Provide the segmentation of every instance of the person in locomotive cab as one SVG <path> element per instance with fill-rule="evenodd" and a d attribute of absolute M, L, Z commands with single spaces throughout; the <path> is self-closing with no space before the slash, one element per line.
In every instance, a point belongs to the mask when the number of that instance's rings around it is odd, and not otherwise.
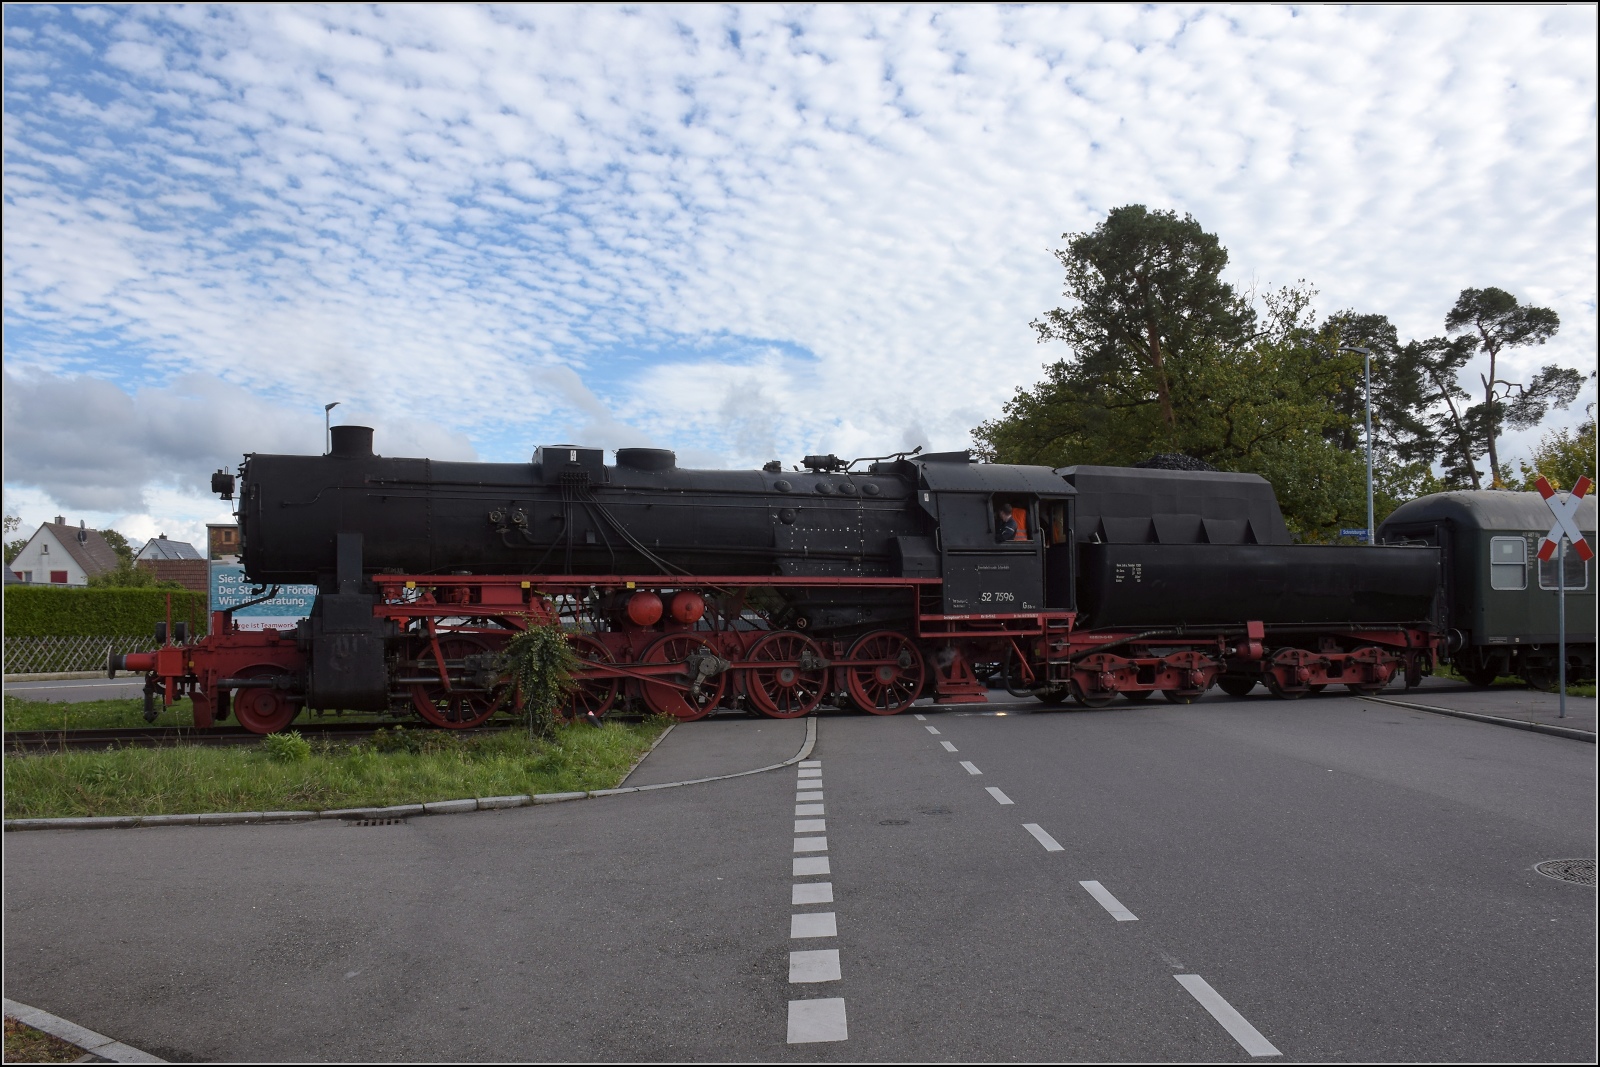
<path fill-rule="evenodd" d="M 997 543 L 1003 543 L 1016 540 L 1018 532 L 1018 526 L 1011 505 L 1001 502 L 996 505 L 995 522 L 995 538 Z"/>

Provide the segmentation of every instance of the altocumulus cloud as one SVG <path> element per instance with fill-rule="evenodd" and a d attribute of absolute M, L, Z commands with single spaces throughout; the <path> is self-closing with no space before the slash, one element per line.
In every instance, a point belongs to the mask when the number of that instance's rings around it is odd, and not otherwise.
<path fill-rule="evenodd" d="M 388 433 L 379 450 L 520 459 L 546 440 L 668 444 L 703 462 L 743 464 L 813 450 L 868 454 L 917 443 L 952 447 L 1059 352 L 1035 347 L 1027 321 L 1060 300 L 1052 246 L 1127 201 L 1191 212 L 1231 248 L 1235 280 L 1264 286 L 1310 278 L 1322 308 L 1385 312 L 1410 336 L 1433 335 L 1461 287 L 1496 284 L 1559 310 L 1562 335 L 1512 368 L 1553 359 L 1588 368 L 1595 345 L 1595 9 L 1587 8 L 682 7 L 11 7 L 6 10 L 4 247 L 7 486 L 67 506 L 121 513 L 197 491 L 206 473 L 248 451 L 315 449 L 323 401 Z"/>

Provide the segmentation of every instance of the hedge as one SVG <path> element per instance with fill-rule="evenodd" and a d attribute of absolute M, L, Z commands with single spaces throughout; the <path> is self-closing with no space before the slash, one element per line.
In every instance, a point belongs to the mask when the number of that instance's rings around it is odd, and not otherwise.
<path fill-rule="evenodd" d="M 208 594 L 187 590 L 66 588 L 37 585 L 15 585 L 6 587 L 4 594 L 4 620 L 6 636 L 152 636 L 157 622 L 167 619 L 167 597 L 171 598 L 172 621 L 187 621 L 192 633 L 204 633 L 208 620 Z"/>

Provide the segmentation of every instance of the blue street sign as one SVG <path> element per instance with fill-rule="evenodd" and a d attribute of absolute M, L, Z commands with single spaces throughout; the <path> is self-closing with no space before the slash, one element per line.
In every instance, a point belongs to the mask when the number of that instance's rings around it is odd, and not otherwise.
<path fill-rule="evenodd" d="M 1339 535 L 1345 537 L 1349 537 L 1365 541 L 1367 538 L 1367 530 L 1364 528 L 1356 529 L 1340 528 Z"/>

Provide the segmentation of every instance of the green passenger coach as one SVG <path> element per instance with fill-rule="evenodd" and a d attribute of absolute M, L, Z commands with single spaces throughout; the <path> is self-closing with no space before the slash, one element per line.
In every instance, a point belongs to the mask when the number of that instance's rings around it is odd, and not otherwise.
<path fill-rule="evenodd" d="M 1421 542 L 1441 547 L 1446 577 L 1437 610 L 1440 626 L 1446 630 L 1450 662 L 1460 674 L 1475 684 L 1487 685 L 1500 675 L 1516 675 L 1535 687 L 1555 689 L 1558 671 L 1558 591 L 1561 578 L 1557 560 L 1539 561 L 1538 548 L 1555 516 L 1538 493 L 1495 490 L 1450 492 L 1427 496 L 1401 505 L 1378 530 L 1380 543 Z M 1595 678 L 1596 587 L 1595 560 L 1583 561 L 1569 545 L 1561 565 L 1565 570 L 1568 680 Z M 1593 548 L 1596 535 L 1596 506 L 1592 495 L 1580 502 L 1576 523 Z"/>

